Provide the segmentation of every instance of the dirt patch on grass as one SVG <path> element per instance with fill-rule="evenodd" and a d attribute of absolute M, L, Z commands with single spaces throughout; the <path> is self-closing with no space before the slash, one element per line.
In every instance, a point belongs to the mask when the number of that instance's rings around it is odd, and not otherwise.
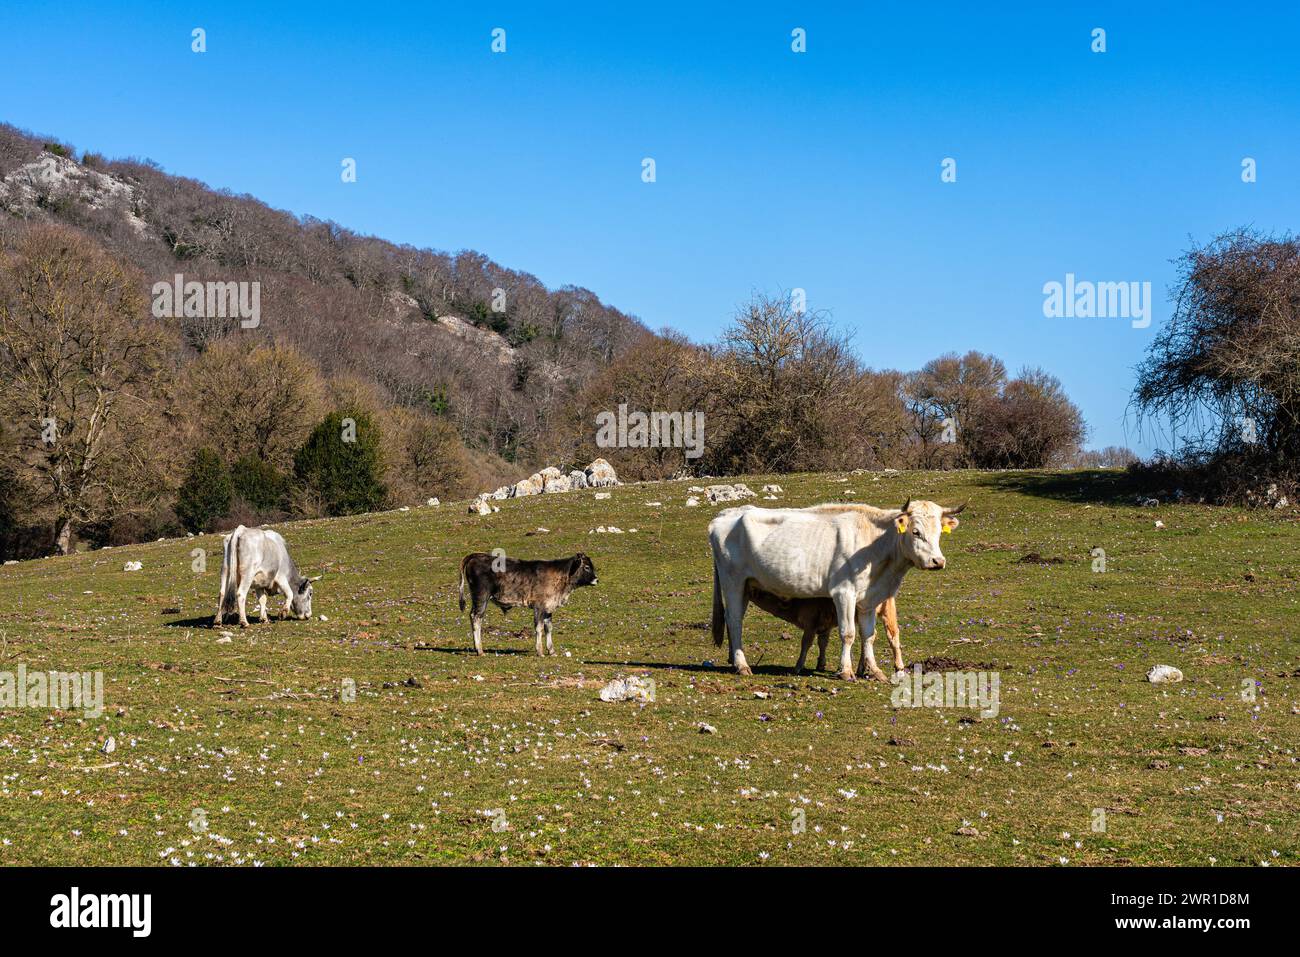
<path fill-rule="evenodd" d="M 1037 552 L 1029 552 L 1016 561 L 1020 564 L 1056 565 L 1065 563 L 1065 560 L 1059 557 L 1045 557 Z"/>
<path fill-rule="evenodd" d="M 1000 670 L 996 664 L 986 663 L 976 663 L 964 662 L 958 659 L 946 656 L 931 656 L 920 662 L 923 673 L 951 671 L 989 671 Z"/>

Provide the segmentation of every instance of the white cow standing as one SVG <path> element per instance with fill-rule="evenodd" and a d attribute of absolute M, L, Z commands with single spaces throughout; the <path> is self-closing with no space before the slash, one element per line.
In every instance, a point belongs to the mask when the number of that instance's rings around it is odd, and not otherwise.
<path fill-rule="evenodd" d="M 942 569 L 947 564 L 940 547 L 940 535 L 959 526 L 956 516 L 965 506 L 949 510 L 931 501 L 908 501 L 901 510 L 886 510 L 858 504 L 829 504 L 810 509 L 766 509 L 749 506 L 724 510 L 708 526 L 714 561 L 713 636 L 715 644 L 722 644 L 724 623 L 730 638 L 730 659 L 742 676 L 752 674 L 742 648 L 742 624 L 748 602 L 747 587 L 751 581 L 761 590 L 786 598 L 830 597 L 835 606 L 842 643 L 840 677 L 853 681 L 851 647 L 857 630 L 864 636 L 857 675 L 887 680 L 874 658 L 876 607 L 896 595 L 907 571 L 913 567 L 932 570 Z"/>
<path fill-rule="evenodd" d="M 229 536 L 223 536 L 223 557 L 218 610 L 214 618 L 214 627 L 221 625 L 227 614 L 238 611 L 240 627 L 247 627 L 246 602 L 250 589 L 258 597 L 259 621 L 267 621 L 267 600 L 269 595 L 278 593 L 284 596 L 285 602 L 280 617 L 292 616 L 301 620 L 309 619 L 312 614 L 312 584 L 323 576 L 308 578 L 300 573 L 289 554 L 285 540 L 279 533 L 269 529 L 250 529 L 240 525 Z"/>

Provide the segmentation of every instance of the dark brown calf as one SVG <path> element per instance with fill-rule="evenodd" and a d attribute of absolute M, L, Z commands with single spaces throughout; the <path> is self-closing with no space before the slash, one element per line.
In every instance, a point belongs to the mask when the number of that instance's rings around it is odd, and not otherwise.
<path fill-rule="evenodd" d="M 757 589 L 751 581 L 747 590 L 748 600 L 770 614 L 803 629 L 801 648 L 796 668 L 797 673 L 804 674 L 805 660 L 815 635 L 818 641 L 819 651 L 817 670 L 824 670 L 826 649 L 831 630 L 837 626 L 837 617 L 834 603 L 828 598 L 785 598 Z M 903 670 L 903 664 L 895 598 L 890 597 L 878 606 L 877 615 L 883 618 L 893 653 L 896 670 Z M 859 677 L 866 677 L 865 654 L 866 642 L 863 640 L 858 670 Z"/>
<path fill-rule="evenodd" d="M 505 612 L 516 606 L 529 606 L 534 612 L 535 647 L 538 655 L 555 654 L 552 639 L 552 613 L 567 601 L 576 587 L 598 584 L 592 559 L 582 553 L 563 559 L 533 561 L 515 559 L 483 553 L 471 553 L 462 560 L 459 588 L 459 604 L 462 611 L 466 609 L 466 589 L 469 588 L 473 642 L 476 653 L 483 655 L 482 626 L 489 599 Z M 545 652 L 543 648 L 543 631 L 545 635 Z"/>

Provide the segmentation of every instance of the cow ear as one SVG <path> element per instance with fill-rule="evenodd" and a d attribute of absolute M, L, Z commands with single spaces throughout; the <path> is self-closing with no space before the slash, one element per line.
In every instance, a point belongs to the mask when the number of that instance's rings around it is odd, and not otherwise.
<path fill-rule="evenodd" d="M 942 531 L 945 533 L 949 533 L 960 524 L 960 520 L 954 516 L 956 515 L 944 515 L 941 520 L 942 524 Z"/>
<path fill-rule="evenodd" d="M 909 517 L 906 513 L 897 517 L 895 522 L 897 530 L 900 534 L 907 532 L 909 521 Z"/>

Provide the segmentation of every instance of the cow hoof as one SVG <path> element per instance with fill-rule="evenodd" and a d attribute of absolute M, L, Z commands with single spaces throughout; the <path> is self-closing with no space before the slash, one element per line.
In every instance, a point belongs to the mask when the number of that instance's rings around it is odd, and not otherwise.
<path fill-rule="evenodd" d="M 752 671 L 748 665 L 742 665 L 737 668 L 737 674 L 744 676 L 752 676 Z"/>
<path fill-rule="evenodd" d="M 889 680 L 882 670 L 878 669 L 872 672 L 872 677 L 877 680 L 883 683 L 889 683 Z"/>
<path fill-rule="evenodd" d="M 840 678 L 846 681 L 852 682 L 857 680 L 856 676 L 850 671 L 846 672 L 840 672 Z"/>

